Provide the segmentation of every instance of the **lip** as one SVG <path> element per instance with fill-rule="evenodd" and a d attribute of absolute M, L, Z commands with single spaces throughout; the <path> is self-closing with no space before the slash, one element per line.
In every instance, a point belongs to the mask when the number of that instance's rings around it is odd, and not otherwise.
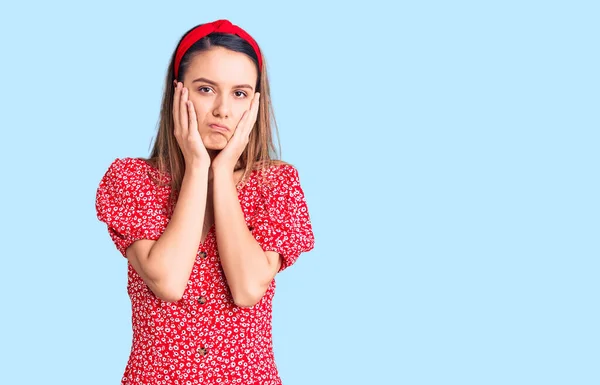
<path fill-rule="evenodd" d="M 214 129 L 218 131 L 227 132 L 229 132 L 230 131 L 228 127 L 222 125 L 216 124 L 210 124 L 209 126 Z"/>

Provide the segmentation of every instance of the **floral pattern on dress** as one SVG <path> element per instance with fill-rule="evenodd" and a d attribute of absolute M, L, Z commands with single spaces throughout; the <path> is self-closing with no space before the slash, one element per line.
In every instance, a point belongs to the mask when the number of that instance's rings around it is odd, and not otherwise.
<path fill-rule="evenodd" d="M 247 384 L 276 385 L 281 384 L 273 353 L 272 336 L 272 301 L 277 283 L 273 280 L 262 299 L 252 308 L 242 308 L 235 305 L 220 264 L 214 225 L 209 231 L 204 241 L 199 244 L 195 262 L 182 299 L 176 302 L 168 302 L 156 297 L 129 263 L 127 290 L 131 300 L 133 336 L 131 352 L 122 379 L 122 384 L 194 385 L 199 384 Z M 314 238 L 309 213 L 297 170 L 288 163 L 269 167 L 263 179 L 260 170 L 253 171 L 244 184 L 238 187 L 238 198 L 248 227 L 263 250 L 277 251 L 283 257 L 280 272 L 295 263 L 300 254 L 314 249 Z M 101 180 L 96 193 L 96 209 L 98 219 L 106 224 L 110 237 L 123 257 L 131 244 L 140 239 L 158 240 L 169 222 L 168 211 L 169 185 L 160 186 L 154 181 L 168 182 L 169 178 L 143 160 L 134 158 L 117 158 L 111 164 Z"/>

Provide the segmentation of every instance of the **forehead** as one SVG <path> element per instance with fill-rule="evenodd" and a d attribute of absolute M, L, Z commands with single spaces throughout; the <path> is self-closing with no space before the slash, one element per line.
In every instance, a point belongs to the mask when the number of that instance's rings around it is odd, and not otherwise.
<path fill-rule="evenodd" d="M 188 80 L 192 80 L 202 77 L 207 78 L 221 85 L 228 85 L 248 83 L 249 84 L 256 84 L 258 75 L 256 66 L 252 60 L 245 54 L 237 52 L 221 47 L 214 47 L 208 50 L 198 53 L 193 57 L 187 70 L 185 76 Z"/>

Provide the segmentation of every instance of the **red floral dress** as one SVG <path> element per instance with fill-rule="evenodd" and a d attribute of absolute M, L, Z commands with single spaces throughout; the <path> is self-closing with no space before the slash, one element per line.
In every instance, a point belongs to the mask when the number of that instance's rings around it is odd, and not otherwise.
<path fill-rule="evenodd" d="M 133 336 L 131 353 L 123 375 L 122 384 L 163 384 L 167 385 L 218 384 L 250 384 L 273 385 L 281 383 L 274 359 L 272 343 L 272 301 L 275 289 L 274 279 L 263 298 L 252 308 L 240 308 L 234 304 L 219 259 L 214 225 L 204 241 L 199 245 L 195 262 L 182 299 L 176 302 L 166 302 L 156 297 L 129 263 L 127 291 L 131 299 Z M 249 228 L 264 250 L 276 251 L 283 256 L 282 270 L 293 264 L 301 253 L 314 248 L 314 238 L 306 202 L 297 171 L 293 166 L 285 164 L 268 168 L 266 184 L 258 171 L 253 171 L 246 183 L 238 187 L 238 198 Z M 114 159 L 97 188 L 96 205 L 98 219 L 107 224 L 109 235 L 119 251 L 125 258 L 125 250 L 136 240 L 145 239 L 158 240 L 169 222 L 167 208 L 170 186 L 157 186 L 153 180 L 168 181 L 168 177 L 142 160 L 133 158 Z"/>

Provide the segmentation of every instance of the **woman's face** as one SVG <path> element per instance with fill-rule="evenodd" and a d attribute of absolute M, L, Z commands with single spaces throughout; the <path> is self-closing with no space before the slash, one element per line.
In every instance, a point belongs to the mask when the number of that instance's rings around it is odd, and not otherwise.
<path fill-rule="evenodd" d="M 214 47 L 209 50 L 196 54 L 193 58 L 182 80 L 184 86 L 189 90 L 189 98 L 193 103 L 196 112 L 199 133 L 207 150 L 220 150 L 224 148 L 232 136 L 244 112 L 248 110 L 255 91 L 258 76 L 255 64 L 247 55 L 220 47 Z"/>

